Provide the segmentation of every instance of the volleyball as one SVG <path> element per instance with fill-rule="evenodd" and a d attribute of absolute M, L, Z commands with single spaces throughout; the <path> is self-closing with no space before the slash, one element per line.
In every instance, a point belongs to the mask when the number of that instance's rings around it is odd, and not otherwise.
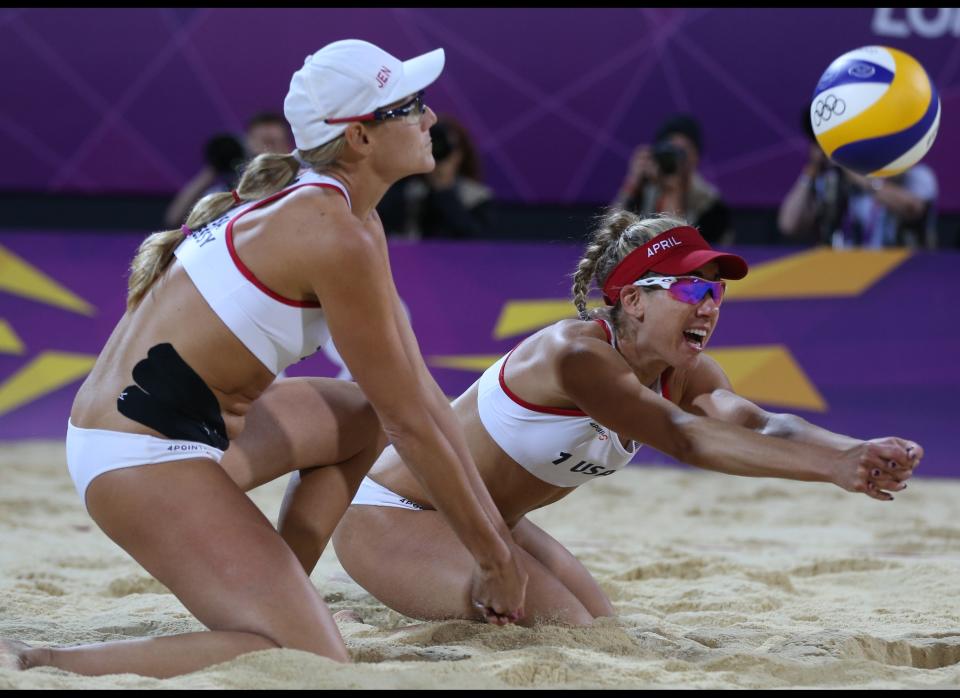
<path fill-rule="evenodd" d="M 816 85 L 810 107 L 811 122 L 816 139 L 827 156 L 841 166 L 863 175 L 885 177 L 899 174 L 915 164 L 928 152 L 936 137 L 940 120 L 940 98 L 923 66 L 909 54 L 893 48 L 881 46 L 867 46 L 845 53 L 831 63 Z"/>

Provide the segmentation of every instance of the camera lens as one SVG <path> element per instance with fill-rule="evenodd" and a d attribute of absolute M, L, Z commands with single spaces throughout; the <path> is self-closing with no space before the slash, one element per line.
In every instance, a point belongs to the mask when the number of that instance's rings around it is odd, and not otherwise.
<path fill-rule="evenodd" d="M 238 167 L 243 163 L 245 156 L 243 145 L 234 136 L 227 134 L 220 134 L 210 139 L 206 144 L 204 153 L 206 162 L 219 174 L 228 176 L 235 175 Z"/>
<path fill-rule="evenodd" d="M 684 151 L 671 143 L 665 142 L 654 146 L 652 154 L 661 175 L 671 175 L 677 172 L 685 157 Z"/>

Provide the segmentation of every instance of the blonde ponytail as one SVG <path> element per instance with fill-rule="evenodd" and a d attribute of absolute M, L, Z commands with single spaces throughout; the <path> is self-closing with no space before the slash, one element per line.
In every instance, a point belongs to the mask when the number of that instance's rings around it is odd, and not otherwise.
<path fill-rule="evenodd" d="M 585 320 L 589 318 L 587 310 L 586 297 L 599 260 L 606 251 L 612 239 L 607 228 L 602 228 L 595 233 L 592 241 L 587 247 L 584 255 L 581 259 L 573 276 L 573 284 L 572 288 L 573 302 L 577 309 L 581 319 Z"/>

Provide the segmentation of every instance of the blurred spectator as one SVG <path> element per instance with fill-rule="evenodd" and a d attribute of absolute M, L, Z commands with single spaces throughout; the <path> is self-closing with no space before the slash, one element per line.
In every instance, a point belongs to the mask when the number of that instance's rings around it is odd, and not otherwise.
<path fill-rule="evenodd" d="M 831 245 L 837 248 L 860 246 L 874 248 L 889 246 L 936 247 L 936 201 L 938 193 L 937 179 L 931 168 L 922 164 L 915 165 L 902 174 L 888 178 L 868 178 L 845 169 L 829 160 L 815 140 L 808 114 L 804 111 L 803 122 L 806 133 L 811 142 L 808 160 L 796 182 L 781 204 L 778 215 L 778 224 L 783 236 L 805 241 Z"/>
<path fill-rule="evenodd" d="M 641 145 L 634 152 L 621 190 L 612 205 L 645 216 L 661 212 L 677 214 L 699 229 L 703 237 L 710 243 L 729 244 L 733 238 L 733 232 L 730 228 L 730 214 L 717 189 L 703 178 L 698 169 L 702 148 L 702 135 L 698 122 L 689 115 L 676 115 L 664 122 L 657 131 L 653 146 Z"/>
<path fill-rule="evenodd" d="M 433 171 L 424 175 L 416 175 L 397 182 L 385 195 L 378 209 L 387 233 L 401 235 L 414 239 L 443 238 L 483 238 L 492 223 L 492 190 L 482 183 L 480 165 L 476 150 L 465 128 L 451 116 L 440 116 L 430 132 L 436 165 Z"/>
<path fill-rule="evenodd" d="M 206 164 L 176 195 L 164 214 L 166 227 L 175 228 L 183 222 L 195 203 L 207 194 L 232 190 L 236 184 L 241 165 L 248 159 L 263 153 L 290 153 L 293 148 L 288 124 L 283 116 L 270 112 L 264 112 L 256 115 L 249 120 L 246 126 L 243 144 L 231 134 L 220 134 L 212 137 L 204 146 L 204 160 Z"/>
<path fill-rule="evenodd" d="M 289 153 L 294 149 L 290 129 L 286 120 L 282 115 L 272 112 L 262 112 L 255 115 L 248 121 L 245 131 L 245 145 L 249 158 L 264 153 Z"/>

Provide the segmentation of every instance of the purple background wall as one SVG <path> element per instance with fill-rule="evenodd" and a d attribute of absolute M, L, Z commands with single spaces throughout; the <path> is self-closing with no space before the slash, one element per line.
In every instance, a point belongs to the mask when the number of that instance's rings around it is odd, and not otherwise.
<path fill-rule="evenodd" d="M 821 72 L 839 54 L 862 45 L 885 44 L 908 51 L 924 64 L 940 91 L 943 111 L 939 138 L 926 160 L 941 177 L 941 210 L 960 212 L 960 183 L 950 156 L 960 151 L 960 10 L 956 9 L 442 9 L 54 9 L 0 9 L 0 150 L 4 155 L 0 189 L 17 191 L 172 193 L 200 167 L 202 144 L 212 132 L 241 129 L 245 118 L 262 109 L 280 110 L 289 79 L 307 55 L 330 41 L 351 37 L 374 41 L 403 59 L 440 46 L 447 51 L 447 70 L 428 95 L 434 109 L 461 117 L 475 135 L 491 182 L 501 199 L 532 202 L 606 202 L 617 191 L 633 146 L 649 139 L 660 120 L 679 110 L 700 115 L 705 131 L 704 172 L 736 206 L 776 206 L 804 163 L 807 146 L 798 122 Z"/>
<path fill-rule="evenodd" d="M 729 300 L 710 349 L 784 344 L 827 403 L 826 412 L 792 411 L 830 429 L 862 438 L 897 435 L 916 440 L 926 448 L 923 475 L 956 476 L 955 434 L 960 414 L 956 397 L 960 392 L 960 328 L 956 320 L 956 296 L 948 282 L 956 277 L 960 253 L 913 254 L 856 297 L 796 298 L 788 300 Z M 570 273 L 579 257 L 579 246 L 563 244 L 422 243 L 417 245 L 391 242 L 391 258 L 398 287 L 411 312 L 412 322 L 425 357 L 504 354 L 526 334 L 496 339 L 493 331 L 506 301 L 567 298 Z M 0 253 L 11 252 L 97 308 L 92 317 L 67 311 L 9 292 L 0 292 L 0 317 L 21 339 L 25 349 L 18 354 L 0 352 L 0 402 L 12 378 L 45 350 L 97 355 L 124 310 L 125 270 L 141 236 L 0 232 Z M 0 439 L 61 438 L 78 381 L 73 381 L 0 415 Z M 459 394 L 477 378 L 478 372 L 432 367 L 433 373 L 448 396 Z M 291 374 L 335 375 L 334 365 L 321 355 L 293 366 Z M 739 248 L 751 265 L 797 253 L 785 248 Z M 639 461 L 664 461 L 652 449 L 644 448 Z"/>

